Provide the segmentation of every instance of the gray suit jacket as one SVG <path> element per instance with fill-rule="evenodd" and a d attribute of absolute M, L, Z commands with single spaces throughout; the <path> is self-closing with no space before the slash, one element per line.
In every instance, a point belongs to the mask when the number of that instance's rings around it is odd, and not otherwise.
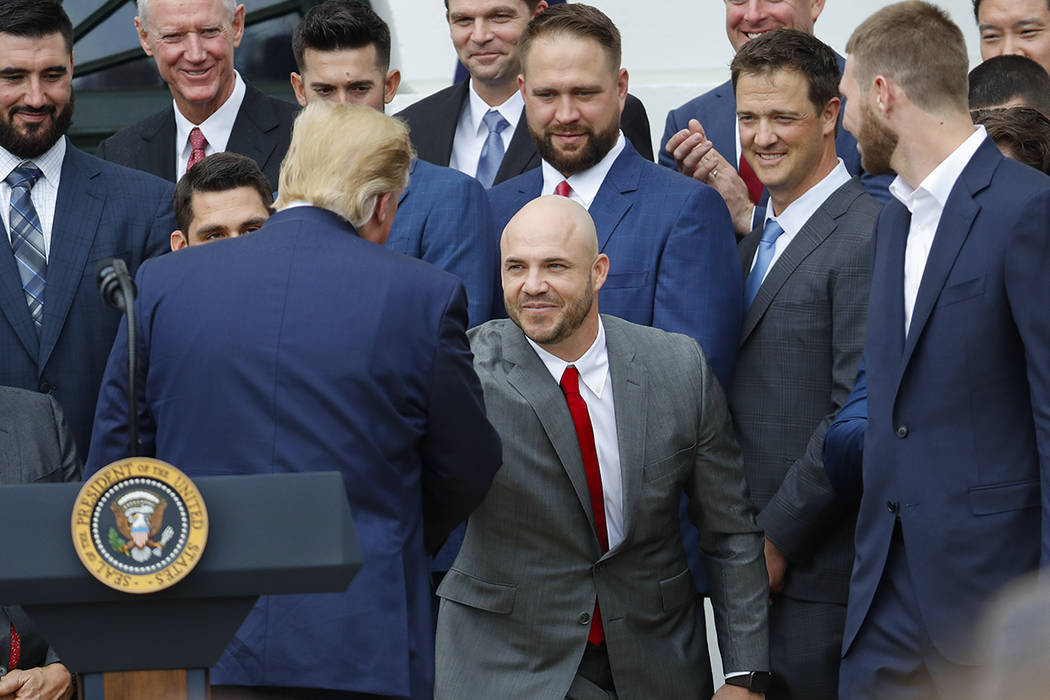
<path fill-rule="evenodd" d="M 821 465 L 825 430 L 852 389 L 864 341 L 870 277 L 871 234 L 880 206 L 855 178 L 835 191 L 814 213 L 771 268 L 744 319 L 734 377 L 727 395 L 744 458 L 752 500 L 760 512 L 758 520 L 769 538 L 791 562 L 785 594 L 798 599 L 846 604 L 853 557 L 852 541 L 856 509 L 838 501 Z M 762 232 L 758 228 L 742 240 L 739 247 L 745 276 L 750 268 Z"/>
<path fill-rule="evenodd" d="M 503 439 L 503 463 L 483 504 L 469 518 L 462 550 L 438 591 L 441 601 L 437 635 L 436 698 L 564 699 L 587 644 L 590 616 L 598 597 L 613 677 L 619 696 L 626 698 L 709 698 L 712 680 L 701 671 L 704 645 L 695 590 L 679 535 L 678 506 L 683 489 L 691 496 L 693 521 L 701 528 L 701 545 L 711 565 L 712 595 L 724 667 L 742 670 L 767 670 L 767 585 L 761 537 L 749 504 L 739 451 L 732 438 L 723 395 L 695 340 L 604 315 L 622 472 L 624 541 L 602 556 L 594 528 L 587 484 L 573 423 L 560 388 L 517 326 L 507 319 L 489 322 L 469 332 L 476 368 L 484 389 L 487 415 Z"/>
<path fill-rule="evenodd" d="M 0 387 L 0 485 L 47 482 L 78 481 L 81 468 L 72 434 L 64 422 L 58 403 L 52 396 L 10 387 Z M 10 656 L 10 627 L 13 621 L 21 639 L 20 668 L 29 668 L 58 661 L 57 655 L 50 649 L 19 607 L 0 607 L 0 676 L 9 671 L 6 667 Z"/>

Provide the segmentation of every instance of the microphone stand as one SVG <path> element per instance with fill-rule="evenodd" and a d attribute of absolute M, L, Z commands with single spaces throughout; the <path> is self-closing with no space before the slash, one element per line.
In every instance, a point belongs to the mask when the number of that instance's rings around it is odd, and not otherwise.
<path fill-rule="evenodd" d="M 128 457 L 136 457 L 139 453 L 137 395 L 137 322 L 135 308 L 136 289 L 124 261 L 118 258 L 107 258 L 99 261 L 96 267 L 96 278 L 104 301 L 110 306 L 124 313 L 126 322 L 128 343 L 127 362 L 128 380 L 126 390 L 128 418 Z"/>

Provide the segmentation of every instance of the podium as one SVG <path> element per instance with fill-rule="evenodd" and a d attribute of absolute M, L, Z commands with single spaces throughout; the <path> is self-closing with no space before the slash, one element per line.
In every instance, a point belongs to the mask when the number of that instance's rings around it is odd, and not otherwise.
<path fill-rule="evenodd" d="M 5 546 L 0 549 L 0 604 L 21 606 L 71 671 L 77 673 L 80 700 L 130 700 L 134 698 L 205 700 L 208 696 L 207 668 L 214 665 L 261 594 L 342 592 L 350 585 L 362 562 L 342 478 L 337 471 L 290 474 L 194 478 L 208 510 L 209 532 L 204 552 L 193 571 L 172 587 L 149 594 L 122 593 L 99 582 L 84 568 L 74 551 L 69 520 L 81 483 L 0 486 L 0 531 L 5 533 Z"/>

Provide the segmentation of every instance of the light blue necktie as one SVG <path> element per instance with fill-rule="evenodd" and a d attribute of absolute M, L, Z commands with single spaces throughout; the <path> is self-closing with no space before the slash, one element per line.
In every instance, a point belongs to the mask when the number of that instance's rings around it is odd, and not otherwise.
<path fill-rule="evenodd" d="M 769 219 L 764 228 L 757 250 L 753 267 L 745 282 L 745 310 L 750 308 L 756 296 L 772 260 L 775 248 L 775 242 L 784 231 L 780 225 L 773 219 Z"/>
<path fill-rule="evenodd" d="M 36 165 L 29 161 L 24 161 L 12 171 L 5 181 L 11 188 L 9 219 L 11 234 L 11 244 L 29 309 L 38 337 L 42 327 L 42 315 L 47 261 L 45 256 L 44 239 L 39 218 L 30 196 L 31 189 L 42 173 Z"/>
<path fill-rule="evenodd" d="M 483 120 L 488 130 L 488 135 L 481 152 L 475 177 L 487 188 L 491 188 L 503 158 L 505 150 L 500 133 L 510 124 L 497 110 L 490 110 L 484 115 Z"/>

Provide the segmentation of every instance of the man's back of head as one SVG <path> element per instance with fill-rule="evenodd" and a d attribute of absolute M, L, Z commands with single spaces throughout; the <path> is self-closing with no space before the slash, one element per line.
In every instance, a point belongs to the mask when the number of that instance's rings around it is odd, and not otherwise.
<path fill-rule="evenodd" d="M 973 112 L 974 123 L 984 125 L 989 136 L 1004 155 L 1050 175 L 1050 120 L 1043 113 L 1029 107 L 1009 107 L 1011 108 L 977 110 Z"/>
<path fill-rule="evenodd" d="M 1035 61 L 1021 55 L 1002 55 L 990 58 L 973 69 L 969 74 L 969 106 L 970 110 L 1005 107 L 1031 107 L 1050 117 L 1050 74 Z"/>

